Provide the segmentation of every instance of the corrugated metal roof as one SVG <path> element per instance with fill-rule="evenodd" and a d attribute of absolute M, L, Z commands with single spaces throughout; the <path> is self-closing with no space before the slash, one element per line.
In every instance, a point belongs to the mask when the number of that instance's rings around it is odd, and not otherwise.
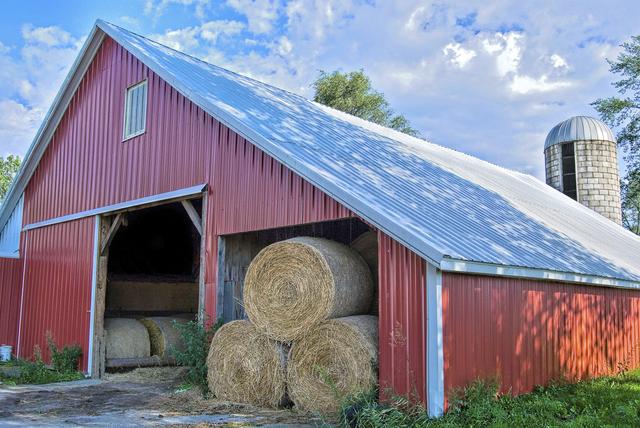
<path fill-rule="evenodd" d="M 552 128 L 546 138 L 544 149 L 548 148 L 549 146 L 566 142 L 581 141 L 603 141 L 616 142 L 615 136 L 609 127 L 603 122 L 595 118 L 586 116 L 575 116 L 561 122 Z"/>
<path fill-rule="evenodd" d="M 640 238 L 530 176 L 505 169 L 466 155 L 374 124 L 312 102 L 302 97 L 198 60 L 108 23 L 98 21 L 97 26 L 114 39 L 180 92 L 213 116 L 371 223 L 436 265 L 445 259 L 453 259 L 592 275 L 640 282 Z"/>

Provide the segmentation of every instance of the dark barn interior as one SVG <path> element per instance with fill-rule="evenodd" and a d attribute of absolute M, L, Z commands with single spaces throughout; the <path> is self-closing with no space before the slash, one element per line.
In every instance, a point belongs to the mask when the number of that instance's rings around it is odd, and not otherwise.
<path fill-rule="evenodd" d="M 123 317 L 166 316 L 189 313 L 195 315 L 198 309 L 198 281 L 200 266 L 200 236 L 181 203 L 177 202 L 127 213 L 126 224 L 120 227 L 109 248 L 105 317 Z M 194 200 L 193 206 L 200 215 L 202 207 L 201 200 Z"/>

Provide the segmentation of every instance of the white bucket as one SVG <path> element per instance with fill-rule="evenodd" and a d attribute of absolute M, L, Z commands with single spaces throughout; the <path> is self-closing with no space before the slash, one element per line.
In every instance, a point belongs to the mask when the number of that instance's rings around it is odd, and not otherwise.
<path fill-rule="evenodd" d="M 13 346 L 7 345 L 4 345 L 0 346 L 0 361 L 8 361 L 11 359 L 12 347 Z"/>

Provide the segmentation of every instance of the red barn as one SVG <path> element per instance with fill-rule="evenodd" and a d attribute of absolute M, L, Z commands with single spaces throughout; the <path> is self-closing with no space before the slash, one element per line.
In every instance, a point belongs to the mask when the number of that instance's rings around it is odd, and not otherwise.
<path fill-rule="evenodd" d="M 142 310 L 195 310 L 203 317 L 232 319 L 242 315 L 235 301 L 252 254 L 269 243 L 297 235 L 323 236 L 348 244 L 365 231 L 374 231 L 378 236 L 379 373 L 381 388 L 418 397 L 434 415 L 442 411 L 448 391 L 479 377 L 499 375 L 505 390 L 522 393 L 559 376 L 579 378 L 612 372 L 619 364 L 640 365 L 640 238 L 535 179 L 332 110 L 290 93 L 206 63 L 105 22 L 98 21 L 42 124 L 0 212 L 0 342 L 12 345 L 17 356 L 30 357 L 36 344 L 46 352 L 45 337 L 48 331 L 60 345 L 79 343 L 84 348 L 83 370 L 96 377 L 104 364 L 101 339 L 105 314 Z"/>

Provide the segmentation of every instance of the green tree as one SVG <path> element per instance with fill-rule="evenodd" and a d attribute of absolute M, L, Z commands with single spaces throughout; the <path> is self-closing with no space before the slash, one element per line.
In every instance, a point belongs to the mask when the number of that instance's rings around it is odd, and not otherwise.
<path fill-rule="evenodd" d="M 622 182 L 621 186 L 622 206 L 622 220 L 624 226 L 636 234 L 640 235 L 640 169 L 635 169 L 630 171 Z"/>
<path fill-rule="evenodd" d="M 613 83 L 619 95 L 606 98 L 601 98 L 592 103 L 603 121 L 618 131 L 616 136 L 619 146 L 624 149 L 628 170 L 627 174 L 621 182 L 621 191 L 624 225 L 635 233 L 640 234 L 639 222 L 640 218 L 640 36 L 633 36 L 630 41 L 622 44 L 622 50 L 615 61 L 608 60 L 611 72 L 621 77 Z"/>
<path fill-rule="evenodd" d="M 373 89 L 369 77 L 364 74 L 363 70 L 346 73 L 336 71 L 329 73 L 321 71 L 319 77 L 313 84 L 315 90 L 314 101 L 361 118 L 399 131 L 414 136 L 419 136 L 419 132 L 411 127 L 410 123 L 403 115 L 395 114 L 383 94 Z"/>
<path fill-rule="evenodd" d="M 11 183 L 15 176 L 21 164 L 21 160 L 18 156 L 10 155 L 5 158 L 0 157 L 0 203 L 3 201 L 10 187 Z"/>

